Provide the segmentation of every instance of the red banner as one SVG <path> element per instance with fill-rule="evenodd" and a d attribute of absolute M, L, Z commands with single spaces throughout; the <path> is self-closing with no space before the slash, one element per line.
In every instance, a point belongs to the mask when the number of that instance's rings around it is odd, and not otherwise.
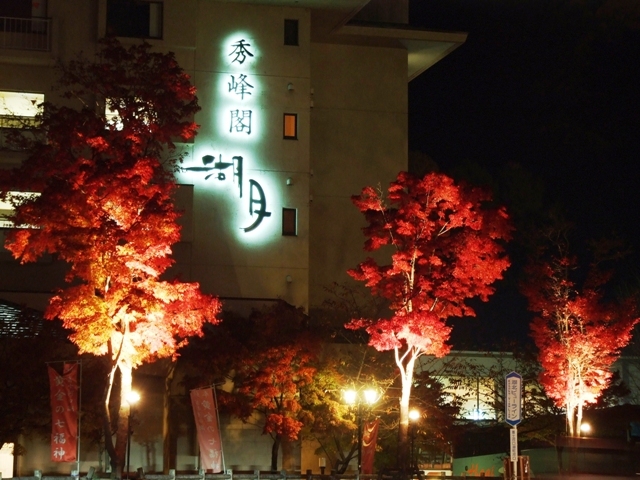
<path fill-rule="evenodd" d="M 365 424 L 362 440 L 361 463 L 361 474 L 373 474 L 373 466 L 378 433 L 379 425 L 379 419 L 377 419 L 372 422 Z"/>
<path fill-rule="evenodd" d="M 52 415 L 51 460 L 55 462 L 77 462 L 78 422 L 78 363 L 65 364 L 63 368 L 63 375 L 59 375 L 53 368 L 48 367 L 50 387 Z"/>
<path fill-rule="evenodd" d="M 221 439 L 218 422 L 217 409 L 214 399 L 212 388 L 191 391 L 191 400 L 193 408 L 199 443 L 201 462 L 201 468 L 206 471 L 210 470 L 214 473 L 218 473 L 223 471 L 222 457 L 222 448 Z"/>

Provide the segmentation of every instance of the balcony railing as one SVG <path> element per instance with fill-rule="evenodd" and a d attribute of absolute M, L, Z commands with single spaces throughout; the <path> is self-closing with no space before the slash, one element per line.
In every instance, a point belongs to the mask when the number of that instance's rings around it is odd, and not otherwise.
<path fill-rule="evenodd" d="M 38 126 L 40 123 L 40 118 L 33 116 L 7 115 L 0 114 L 0 129 L 5 128 L 12 128 L 19 129 Z"/>
<path fill-rule="evenodd" d="M 12 49 L 42 51 L 51 51 L 51 19 L 47 18 L 28 18 L 0 17 L 0 49 Z"/>

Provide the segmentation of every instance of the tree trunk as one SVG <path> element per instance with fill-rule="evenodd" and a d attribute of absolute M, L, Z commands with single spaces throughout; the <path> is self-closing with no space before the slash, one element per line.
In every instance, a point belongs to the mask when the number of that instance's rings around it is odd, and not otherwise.
<path fill-rule="evenodd" d="M 111 403 L 114 384 L 119 371 L 116 358 L 112 358 L 110 366 L 110 370 L 106 380 L 103 396 L 103 433 L 105 441 L 105 449 L 109 456 L 109 462 L 112 474 L 112 478 L 122 478 L 122 470 L 123 466 L 122 461 L 119 461 L 116 448 L 113 437 L 114 432 L 118 427 L 114 422 L 111 415 Z M 112 355 L 111 346 L 109 346 L 110 358 Z M 120 408 L 121 399 L 119 399 L 118 408 Z M 120 420 L 117 417 L 116 424 Z"/>
<path fill-rule="evenodd" d="M 171 426 L 171 386 L 175 371 L 176 363 L 172 361 L 165 379 L 164 397 L 163 408 L 163 473 L 168 474 L 170 469 L 174 468 L 175 460 L 172 449 Z"/>
<path fill-rule="evenodd" d="M 126 400 L 130 395 L 132 388 L 132 367 L 126 363 L 121 361 L 118 366 L 121 375 L 120 394 L 120 405 L 118 415 L 115 450 L 116 457 L 119 468 L 117 478 L 123 478 L 123 473 L 127 474 L 126 469 L 130 469 L 126 462 L 127 458 L 127 444 L 130 434 L 129 430 L 131 427 L 130 423 L 132 411 L 132 406 Z"/>
<path fill-rule="evenodd" d="M 112 436 L 112 425 L 109 405 L 110 401 L 110 394 L 113 384 L 113 373 L 108 376 L 104 390 L 103 399 L 103 434 L 105 442 L 105 449 L 109 457 L 109 464 L 113 473 L 116 474 L 118 470 L 117 459 L 115 452 L 115 448 Z"/>
<path fill-rule="evenodd" d="M 271 472 L 278 472 L 278 454 L 280 449 L 281 439 L 279 435 L 275 435 L 272 446 L 271 455 Z"/>
<path fill-rule="evenodd" d="M 575 424 L 575 428 L 576 436 L 580 437 L 582 433 L 582 430 L 583 408 L 582 398 L 580 398 L 577 407 L 576 419 Z"/>
<path fill-rule="evenodd" d="M 397 348 L 396 351 L 396 363 L 401 373 L 402 389 L 400 400 L 400 416 L 398 436 L 397 468 L 408 469 L 410 464 L 409 419 L 409 411 L 411 391 L 414 373 L 415 363 L 418 357 L 417 351 L 409 346 L 409 349 L 402 358 Z M 404 358 L 407 363 L 402 363 Z"/>

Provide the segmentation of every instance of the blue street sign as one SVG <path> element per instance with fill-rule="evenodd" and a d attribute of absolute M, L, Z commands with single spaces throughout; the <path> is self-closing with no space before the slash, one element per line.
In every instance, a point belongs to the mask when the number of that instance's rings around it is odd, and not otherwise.
<path fill-rule="evenodd" d="M 521 422 L 521 407 L 522 385 L 522 376 L 515 372 L 512 372 L 506 375 L 505 386 L 505 418 L 507 423 L 512 426 L 515 426 Z"/>

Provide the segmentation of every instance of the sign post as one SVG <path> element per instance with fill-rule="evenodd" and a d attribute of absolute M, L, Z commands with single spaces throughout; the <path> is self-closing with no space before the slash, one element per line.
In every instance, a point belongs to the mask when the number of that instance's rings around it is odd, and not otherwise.
<path fill-rule="evenodd" d="M 515 372 L 512 372 L 506 375 L 505 384 L 505 420 L 512 428 L 510 434 L 510 459 L 513 465 L 513 480 L 517 480 L 518 453 L 517 436 L 517 426 L 521 421 L 522 376 Z"/>

